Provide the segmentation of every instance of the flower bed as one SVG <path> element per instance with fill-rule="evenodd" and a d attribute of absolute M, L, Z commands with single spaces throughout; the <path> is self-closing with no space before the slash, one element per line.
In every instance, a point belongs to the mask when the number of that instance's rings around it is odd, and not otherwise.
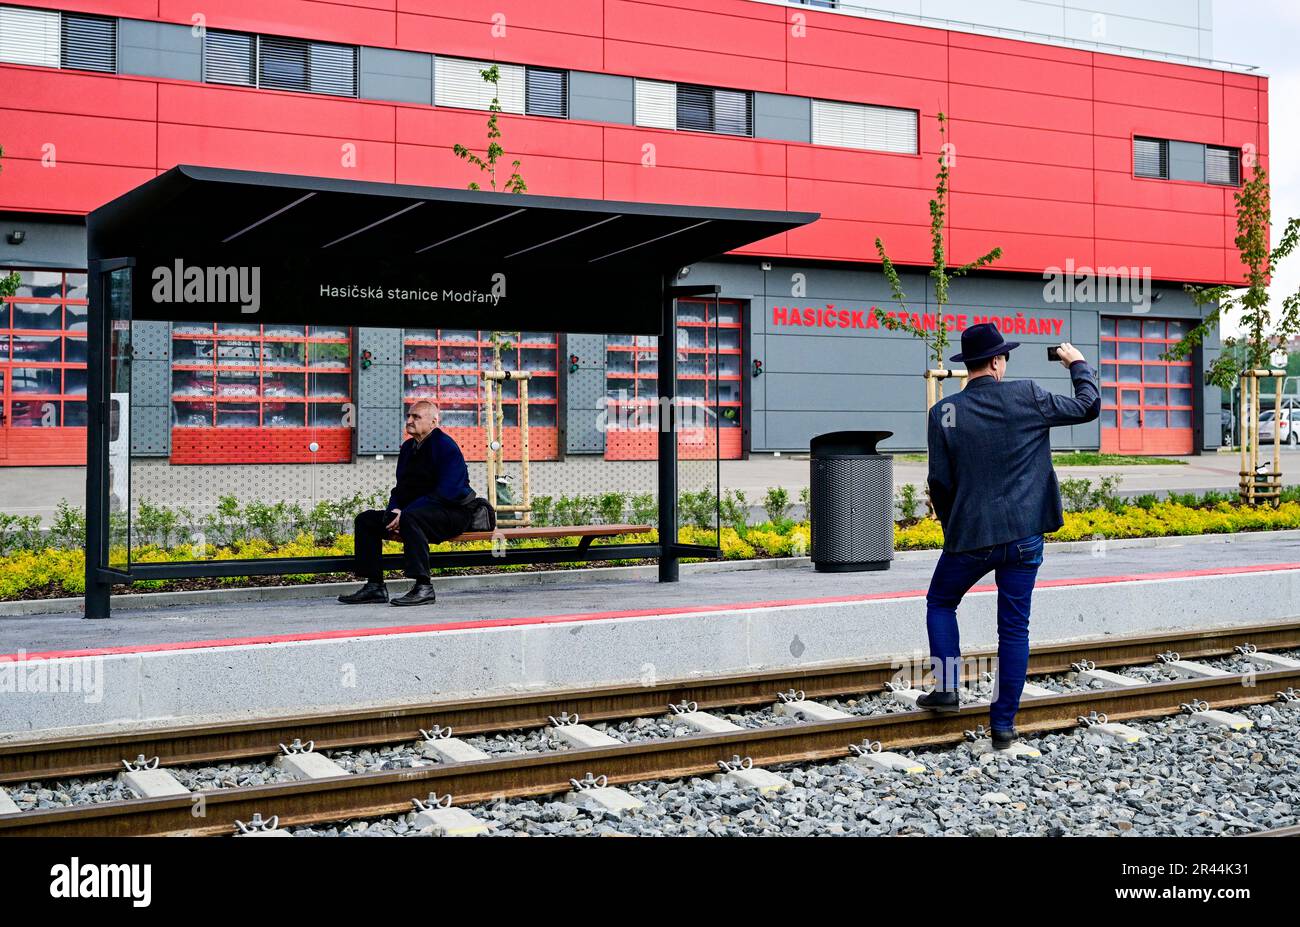
<path fill-rule="evenodd" d="M 1065 527 L 1047 537 L 1049 542 L 1265 531 L 1300 528 L 1300 501 L 1287 501 L 1276 507 L 1247 507 L 1214 498 L 1199 506 L 1186 499 L 1179 502 L 1142 501 L 1065 514 Z M 84 551 L 49 548 L 37 551 L 20 550 L 0 558 L 0 600 L 35 599 L 84 594 Z M 288 542 L 277 545 L 263 539 L 241 540 L 225 545 L 140 546 L 131 552 L 134 562 L 161 562 L 200 559 L 229 560 L 274 557 L 351 556 L 352 536 L 341 535 L 324 545 L 303 534 Z M 720 533 L 723 558 L 730 560 L 806 556 L 811 542 L 808 522 L 781 521 L 751 526 L 725 526 Z M 352 578 L 346 573 L 326 575 L 308 574 L 277 577 L 229 577 L 194 580 L 153 580 L 120 587 L 120 591 L 148 591 L 298 584 Z M 895 528 L 896 550 L 936 549 L 943 545 L 943 530 L 937 521 L 929 518 L 910 519 Z M 578 562 L 544 566 L 523 564 L 441 570 L 440 575 L 596 566 L 616 566 L 644 562 L 616 560 L 597 563 Z M 685 525 L 680 532 L 683 543 L 712 543 L 714 531 Z M 491 549 L 489 541 L 435 544 L 434 551 Z M 652 532 L 609 539 L 619 543 L 655 543 L 658 534 Z M 532 539 L 515 542 L 518 547 L 551 547 L 551 541 Z M 385 552 L 400 553 L 400 544 L 386 541 Z"/>

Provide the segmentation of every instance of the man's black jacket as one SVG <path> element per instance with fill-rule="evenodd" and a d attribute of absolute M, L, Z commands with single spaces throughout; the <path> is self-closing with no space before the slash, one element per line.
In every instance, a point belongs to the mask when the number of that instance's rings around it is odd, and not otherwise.
<path fill-rule="evenodd" d="M 1101 401 L 1094 373 L 1084 361 L 1075 361 L 1070 367 L 1074 398 L 1048 392 L 1030 379 L 1000 381 L 988 375 L 972 379 L 965 389 L 936 403 L 928 417 L 929 485 L 932 503 L 945 531 L 945 551 L 960 551 L 985 547 L 1059 529 L 1064 522 L 1057 478 L 1052 465 L 1049 435 L 1052 427 L 1084 423 L 1098 418 Z"/>

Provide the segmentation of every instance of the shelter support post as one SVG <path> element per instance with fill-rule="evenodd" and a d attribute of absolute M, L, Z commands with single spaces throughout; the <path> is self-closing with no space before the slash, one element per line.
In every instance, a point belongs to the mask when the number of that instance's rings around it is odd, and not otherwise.
<path fill-rule="evenodd" d="M 86 478 L 85 619 L 109 618 L 111 585 L 102 575 L 100 568 L 107 565 L 108 537 L 108 509 L 107 496 L 109 415 L 107 406 L 106 365 L 109 354 L 107 314 L 105 291 L 108 275 L 93 265 L 89 268 L 87 335 L 89 349 L 87 353 L 87 402 L 88 452 Z"/>
<path fill-rule="evenodd" d="M 661 327 L 658 344 L 657 391 L 659 411 L 658 452 L 657 456 L 659 509 L 658 540 L 662 552 L 659 561 L 659 582 L 677 582 L 679 578 L 679 559 L 675 551 L 678 540 L 677 527 L 677 430 L 675 400 L 676 372 L 676 320 L 675 295 L 671 286 L 672 277 L 665 277 Z"/>

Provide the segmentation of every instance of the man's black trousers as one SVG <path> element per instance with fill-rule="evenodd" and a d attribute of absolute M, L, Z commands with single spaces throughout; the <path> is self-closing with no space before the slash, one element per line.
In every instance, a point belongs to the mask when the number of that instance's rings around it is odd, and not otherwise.
<path fill-rule="evenodd" d="M 413 579 L 428 581 L 430 574 L 429 544 L 447 540 L 467 531 L 472 516 L 469 506 L 422 505 L 414 509 L 401 511 L 399 530 L 404 548 L 404 574 Z M 391 511 L 369 510 L 357 515 L 355 521 L 354 546 L 357 572 L 368 580 L 377 582 L 382 580 L 381 554 L 387 526 L 393 518 Z"/>

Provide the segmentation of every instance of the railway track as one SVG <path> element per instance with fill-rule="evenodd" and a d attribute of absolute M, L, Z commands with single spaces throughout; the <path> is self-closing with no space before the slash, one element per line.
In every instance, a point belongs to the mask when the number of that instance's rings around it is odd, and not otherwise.
<path fill-rule="evenodd" d="M 591 772 L 613 784 L 715 773 L 720 760 L 747 756 L 759 767 L 848 757 L 851 745 L 877 740 L 885 750 L 954 745 L 988 719 L 988 704 L 982 703 L 944 714 L 918 710 L 838 718 L 461 762 L 155 798 L 80 804 L 0 816 L 0 835 L 116 836 L 150 834 L 228 835 L 257 815 L 291 826 L 410 812 L 412 799 L 435 793 L 454 796 L 457 805 L 562 792 Z M 330 716 L 323 715 L 85 738 L 69 738 L 0 746 L 0 781 L 13 782 L 88 775 L 118 770 L 127 757 L 156 755 L 164 767 L 273 756 L 294 739 L 311 740 L 321 750 L 418 740 L 422 728 L 453 727 L 458 735 L 540 727 L 568 712 L 589 721 L 610 721 L 666 714 L 669 705 L 693 701 L 700 709 L 773 704 L 779 692 L 797 688 L 808 699 L 882 692 L 898 664 L 883 661 L 628 687 L 545 693 Z M 1300 668 L 1291 667 L 1025 698 L 1016 722 L 1023 734 L 1077 728 L 1080 717 L 1096 712 L 1116 721 L 1173 716 L 1197 701 L 1221 709 L 1273 701 L 1277 692 L 1300 687 Z M 1183 660 L 1227 656 L 1246 644 L 1262 652 L 1300 649 L 1300 623 L 1186 632 L 1034 648 L 1031 654 L 1030 675 L 1060 674 L 1085 661 L 1099 668 L 1150 663 L 1160 654 L 1176 650 Z"/>

